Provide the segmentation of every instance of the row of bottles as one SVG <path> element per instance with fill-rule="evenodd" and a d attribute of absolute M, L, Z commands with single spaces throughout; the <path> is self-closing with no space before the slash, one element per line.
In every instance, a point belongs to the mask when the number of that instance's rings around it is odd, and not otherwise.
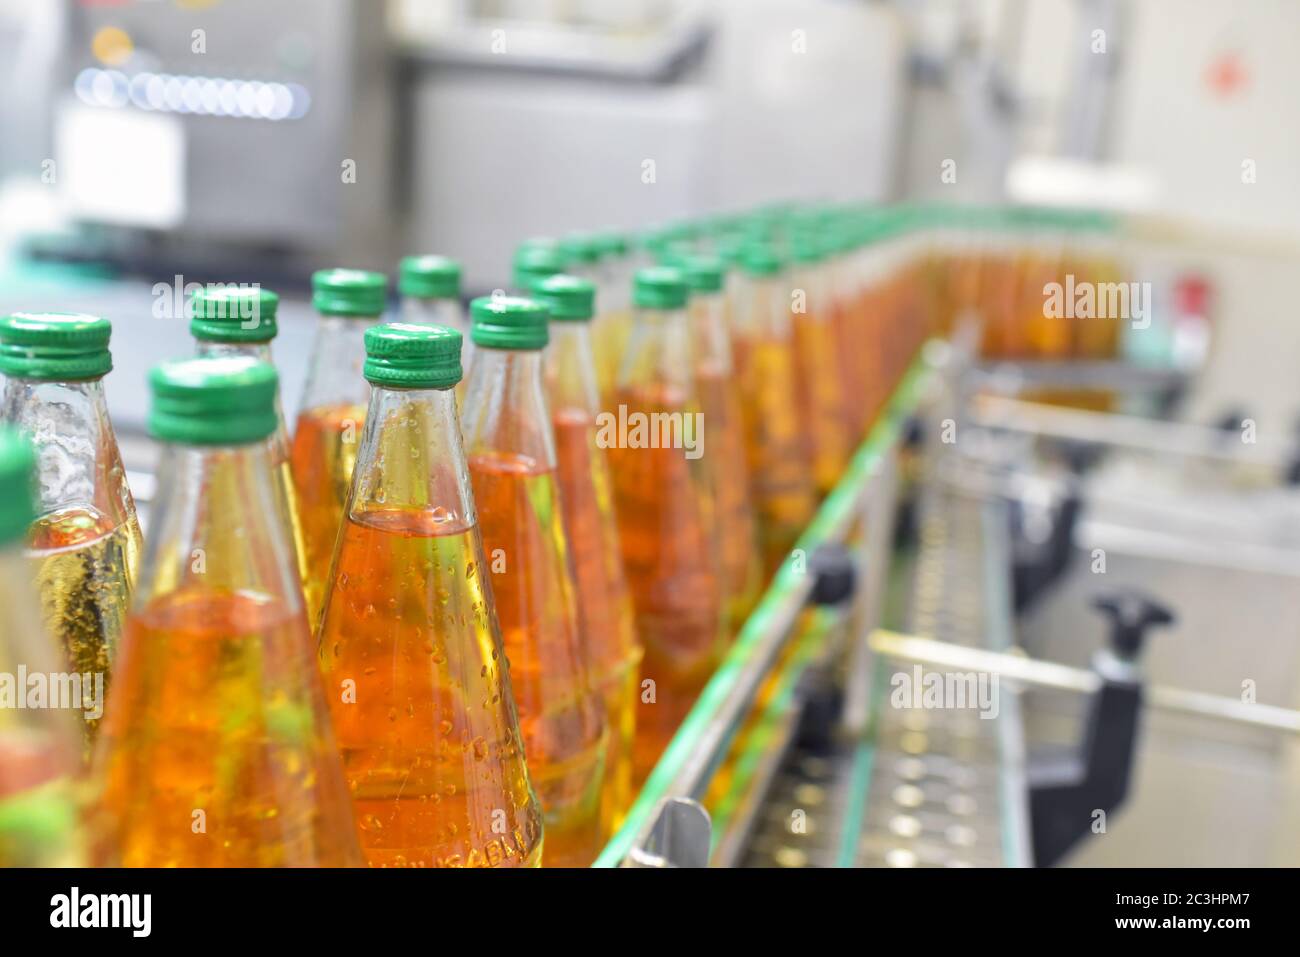
<path fill-rule="evenodd" d="M 915 219 L 852 208 L 773 210 L 628 238 L 597 236 L 525 242 L 513 260 L 514 295 L 484 297 L 461 309 L 459 265 L 441 256 L 410 257 L 399 267 L 400 321 L 383 325 L 389 283 L 381 273 L 331 268 L 312 277 L 317 339 L 291 439 L 269 350 L 277 329 L 277 296 L 258 287 L 207 287 L 192 300 L 197 356 L 154 369 L 149 429 L 164 448 L 143 559 L 140 531 L 103 397 L 110 324 L 87 315 L 17 315 L 0 321 L 3 419 L 24 434 L 0 443 L 7 490 L 36 475 L 36 509 L 12 494 L 0 503 L 0 545 L 35 562 L 39 615 L 71 673 L 84 677 L 80 762 L 59 757 L 58 737 L 0 711 L 0 864 L 31 859 L 30 835 L 86 808 L 84 849 L 95 862 L 134 865 L 587 865 L 612 833 L 774 573 L 785 561 L 923 339 L 950 326 L 956 261 L 914 231 Z M 18 601 L 1 637 L 4 664 L 40 661 Z M 17 557 L 0 586 L 30 597 Z M 62 802 L 38 798 L 46 787 L 66 789 Z"/>
<path fill-rule="evenodd" d="M 911 214 L 931 227 L 932 242 L 921 267 L 926 271 L 926 288 L 945 325 L 955 323 L 966 313 L 981 316 L 981 353 L 985 358 L 1027 360 L 1108 360 L 1118 356 L 1124 320 L 1120 309 L 1140 306 L 1128 301 L 1126 287 L 1122 304 L 1111 300 L 1130 280 L 1115 241 L 1116 224 L 1111 217 L 1087 211 L 1031 208 L 1004 209 L 973 208 L 956 210 L 919 210 Z"/>

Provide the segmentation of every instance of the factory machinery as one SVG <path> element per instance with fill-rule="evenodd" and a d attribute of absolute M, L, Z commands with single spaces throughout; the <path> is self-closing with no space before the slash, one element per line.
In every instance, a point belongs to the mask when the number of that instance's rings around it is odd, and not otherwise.
<path fill-rule="evenodd" d="M 1276 840 L 1297 797 L 1293 782 L 1300 713 L 1233 690 L 1227 661 L 1284 663 L 1296 654 L 1294 622 L 1256 621 L 1243 609 L 1229 649 L 1196 646 L 1203 603 L 1242 600 L 1234 575 L 1284 591 L 1295 586 L 1295 543 L 1276 531 L 1294 518 L 1285 486 L 1296 479 L 1294 458 L 1227 441 L 1217 429 L 1024 401 L 1019 393 L 1045 384 L 1147 394 L 1160 409 L 1185 386 L 1178 374 L 1102 363 L 1013 368 L 979 363 L 971 334 L 927 344 L 662 758 L 597 867 L 916 867 L 1193 864 L 1205 862 L 1292 863 Z M 1229 501 L 1239 508 L 1280 508 L 1266 543 L 1222 534 Z M 1294 704 L 1289 680 L 1266 688 L 1271 700 Z M 1189 474 L 1197 496 L 1219 496 L 1208 506 L 1183 494 Z"/>

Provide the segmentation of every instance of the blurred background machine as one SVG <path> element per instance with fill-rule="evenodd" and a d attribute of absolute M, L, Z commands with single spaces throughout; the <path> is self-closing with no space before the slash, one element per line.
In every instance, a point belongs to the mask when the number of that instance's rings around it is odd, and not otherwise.
<path fill-rule="evenodd" d="M 385 24 L 364 3 L 324 2 L 258 5 L 254 30 L 249 3 L 69 3 L 47 22 L 64 37 L 59 56 L 52 63 L 52 103 L 31 105 L 48 111 L 48 147 L 64 210 L 71 219 L 100 227 L 84 248 L 107 254 L 126 269 L 147 271 L 170 265 L 178 272 L 219 268 L 307 269 L 322 256 L 381 263 L 393 207 L 393 78 Z"/>
<path fill-rule="evenodd" d="M 1291 49 L 1300 9 L 1282 2 L 1247 8 L 1204 0 L 439 0 L 71 0 L 0 3 L 0 312 L 59 309 L 107 315 L 115 329 L 111 408 L 137 497 L 148 508 L 154 448 L 144 435 L 144 370 L 192 348 L 181 308 L 187 287 L 210 281 L 260 281 L 284 294 L 276 352 L 291 421 L 311 341 L 306 279 L 316 267 L 345 264 L 389 270 L 404 252 L 445 252 L 464 262 L 467 295 L 507 286 L 510 249 L 528 235 L 651 225 L 778 200 L 1041 204 L 1105 209 L 1120 217 L 1130 273 L 1150 288 L 1150 324 L 1124 338 L 1113 362 L 1073 363 L 981 356 L 969 335 L 931 349 L 901 393 L 869 466 L 850 476 L 814 538 L 828 546 L 807 580 L 777 588 L 728 679 L 690 725 L 603 862 L 759 865 L 1296 864 L 1300 839 L 1296 709 L 1300 668 L 1300 466 L 1295 459 L 1300 328 L 1293 320 L 1300 214 L 1300 127 L 1283 122 L 1300 69 Z M 998 714 L 890 706 L 891 680 L 914 670 L 999 675 Z M 1080 800 L 1106 813 L 1104 831 L 1082 835 L 1050 823 Z M 1109 396 L 1093 408 L 1041 401 L 1083 389 Z M 1114 584 L 1137 582 L 1143 595 L 1117 594 Z"/>

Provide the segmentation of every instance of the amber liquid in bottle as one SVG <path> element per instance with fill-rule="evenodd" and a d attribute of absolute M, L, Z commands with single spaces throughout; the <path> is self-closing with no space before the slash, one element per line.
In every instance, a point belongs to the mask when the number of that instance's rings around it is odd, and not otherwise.
<path fill-rule="evenodd" d="M 307 382 L 290 449 L 290 460 L 308 569 L 304 583 L 309 625 L 317 627 L 364 424 L 370 389 L 361 373 L 365 355 L 363 334 L 373 319 L 321 316 Z"/>
<path fill-rule="evenodd" d="M 604 700 L 608 735 L 605 795 L 602 801 L 606 819 L 606 836 L 614 830 L 632 801 L 632 755 L 634 746 L 641 651 L 636 638 L 630 595 L 626 584 L 613 509 L 613 492 L 605 450 L 594 447 L 594 419 L 582 409 L 561 409 L 554 414 L 560 494 L 566 534 L 573 557 L 579 610 L 592 659 L 593 684 Z"/>
<path fill-rule="evenodd" d="M 631 335 L 632 315 L 630 307 L 601 313 L 594 321 L 592 329 L 600 392 L 603 397 L 612 397 L 616 389 L 619 364 L 626 350 Z"/>
<path fill-rule="evenodd" d="M 72 673 L 82 676 L 84 700 L 91 706 L 84 713 L 87 760 L 101 721 L 108 676 L 121 638 L 135 575 L 140 545 L 140 531 L 134 519 L 119 525 L 92 509 L 74 507 L 40 517 L 30 530 L 29 553 L 36 561 L 36 583 L 45 620 L 61 639 Z M 89 700 L 88 690 L 96 700 Z"/>
<path fill-rule="evenodd" d="M 105 807 L 121 819 L 117 863 L 123 866 L 264 867 L 339 866 L 357 863 L 346 792 L 342 789 L 330 738 L 319 731 L 326 719 L 318 678 L 307 655 L 309 639 L 302 612 L 266 596 L 209 590 L 199 583 L 151 601 L 132 616 L 126 641 L 133 652 L 120 665 L 109 719 L 111 759 L 106 770 Z"/>
<path fill-rule="evenodd" d="M 353 796 L 363 854 L 375 867 L 537 867 L 543 854 L 542 815 L 529 780 L 507 662 L 494 609 L 489 573 L 470 489 L 451 390 L 398 390 L 376 386 L 321 628 L 319 655 L 347 781 Z"/>
<path fill-rule="evenodd" d="M 543 393 L 540 352 L 479 348 L 469 386 L 464 421 L 471 481 L 479 512 L 486 556 L 531 778 L 544 813 L 546 842 L 543 867 L 586 867 L 596 858 L 604 838 L 601 806 L 607 748 L 603 701 L 592 686 L 593 660 L 587 644 L 578 605 L 574 573 L 559 497 L 553 429 Z"/>
<path fill-rule="evenodd" d="M 530 774 L 546 815 L 546 866 L 588 866 L 601 847 L 600 805 L 605 753 L 604 727 L 598 700 L 590 688 L 574 588 L 565 548 L 555 471 L 525 456 L 485 451 L 471 456 L 469 466 L 475 496 L 483 511 L 483 533 L 492 572 L 492 586 L 519 712 Z"/>
<path fill-rule="evenodd" d="M 100 806 L 109 832 L 100 863 L 125 866 L 351 866 L 361 863 L 349 801 L 329 723 L 287 531 L 276 510 L 271 439 L 245 445 L 204 447 L 167 445 L 159 470 L 162 488 L 96 757 L 104 789 Z"/>
<path fill-rule="evenodd" d="M 796 355 L 796 380 L 800 398 L 800 409 L 812 455 L 812 475 L 818 494 L 825 496 L 835 487 L 848 461 L 853 446 L 850 434 L 844 423 L 845 398 L 841 390 L 842 382 L 839 373 L 836 335 L 823 276 L 809 274 L 798 281 L 806 292 L 805 309 L 793 315 L 793 338 Z"/>
<path fill-rule="evenodd" d="M 477 529 L 435 514 L 408 509 L 354 513 L 345 526 L 321 643 L 321 656 L 331 691 L 336 732 L 356 811 L 363 852 L 372 867 L 537 866 L 542 850 L 541 819 L 530 788 L 510 693 L 509 672 L 481 576 L 486 568 Z M 355 681 L 356 701 L 344 700 L 343 675 Z"/>
<path fill-rule="evenodd" d="M 13 422 L 32 437 L 38 451 L 39 516 L 29 531 L 27 555 L 34 563 L 42 622 L 64 652 L 64 668 L 79 677 L 83 706 L 75 721 L 82 736 L 82 758 L 88 763 L 99 729 L 136 576 L 142 536 L 108 413 L 101 380 L 65 382 L 10 378 L 5 386 L 2 418 Z"/>
<path fill-rule="evenodd" d="M 628 430 L 609 447 L 625 572 L 632 595 L 638 634 L 644 646 L 641 705 L 638 713 L 634 772 L 639 781 L 648 776 L 719 661 L 726 639 L 719 557 L 715 540 L 716 518 L 707 468 L 708 457 L 717 453 L 706 444 L 713 431 L 707 419 L 690 458 L 685 442 L 651 442 L 647 427 L 638 436 L 637 427 L 655 421 L 693 421 L 700 408 L 688 320 L 683 310 L 638 309 L 614 409 Z"/>
<path fill-rule="evenodd" d="M 736 359 L 742 391 L 747 457 L 751 473 L 765 571 L 769 576 L 785 561 L 815 510 L 813 487 L 795 389 L 793 352 L 790 343 L 765 337 L 751 339 L 743 332 L 737 339 Z"/>
<path fill-rule="evenodd" d="M 604 702 L 607 733 L 606 773 L 602 809 L 606 837 L 616 829 L 633 800 L 633 755 L 642 651 L 635 630 L 634 614 L 622 563 L 608 454 L 597 442 L 597 413 L 600 407 L 589 321 L 551 321 L 551 340 L 544 355 L 546 387 L 556 442 L 557 473 L 565 532 L 574 565 L 578 607 L 590 657 L 591 683 Z"/>
<path fill-rule="evenodd" d="M 835 282 L 834 293 L 831 304 L 831 320 L 836 352 L 835 371 L 838 376 L 843 403 L 840 412 L 843 429 L 853 445 L 862 439 L 859 410 L 866 400 L 864 383 L 860 378 L 857 333 L 855 322 L 855 287 L 851 277 L 851 262 L 846 258 L 833 263 Z"/>
<path fill-rule="evenodd" d="M 1072 321 L 1066 314 L 1054 315 L 1047 305 L 1047 300 L 1043 291 L 1050 283 L 1058 283 L 1064 288 L 1067 283 L 1065 265 L 1060 250 L 1046 248 L 1049 244 L 1060 241 L 1044 237 L 1040 242 L 1040 250 L 1027 262 L 1019 297 L 1019 306 L 1029 351 L 1034 358 L 1058 360 L 1068 358 L 1073 349 Z"/>
<path fill-rule="evenodd" d="M 720 294 L 695 295 L 691 307 L 697 392 L 709 439 L 707 465 L 717 533 L 722 594 L 729 635 L 735 635 L 748 617 L 758 599 L 762 581 L 762 560 L 757 548 L 757 536 L 745 446 L 741 403 L 731 352 L 731 335 L 724 297 Z"/>
<path fill-rule="evenodd" d="M 291 470 L 294 479 L 308 572 L 303 585 L 311 622 L 323 604 L 324 593 L 336 543 L 365 416 L 365 406 L 346 404 L 307 411 L 298 420 L 291 449 Z"/>

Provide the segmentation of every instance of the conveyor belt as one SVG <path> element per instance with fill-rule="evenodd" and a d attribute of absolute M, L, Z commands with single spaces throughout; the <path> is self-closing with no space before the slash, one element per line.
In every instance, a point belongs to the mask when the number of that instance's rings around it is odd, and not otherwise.
<path fill-rule="evenodd" d="M 999 687 L 997 718 L 988 719 L 976 708 L 903 709 L 892 707 L 886 695 L 878 698 L 875 751 L 866 817 L 856 863 L 862 866 L 994 866 L 1005 862 L 1002 742 L 1011 717 L 1020 736 L 1019 715 L 1007 715 L 1001 706 L 1015 694 Z M 919 531 L 920 543 L 909 617 L 910 632 L 965 646 L 1005 646 L 1005 630 L 993 627 L 1001 612 L 995 606 L 1005 593 L 1008 565 L 990 569 L 990 551 L 1001 555 L 1001 507 L 932 488 L 925 495 Z M 891 675 L 897 669 L 884 662 Z"/>
<path fill-rule="evenodd" d="M 912 666 L 877 660 L 872 737 L 865 741 L 824 755 L 793 745 L 774 779 L 742 860 L 746 866 L 1015 866 L 1029 863 L 1023 772 L 1023 736 L 1017 691 L 1003 685 L 997 689 L 998 716 L 984 719 L 976 708 L 912 709 L 891 706 L 889 677 Z M 986 503 L 932 486 L 922 497 L 919 549 L 912 578 L 908 615 L 909 631 L 962 645 L 1003 649 L 1010 643 L 1009 590 L 1004 514 L 1000 505 Z"/>

